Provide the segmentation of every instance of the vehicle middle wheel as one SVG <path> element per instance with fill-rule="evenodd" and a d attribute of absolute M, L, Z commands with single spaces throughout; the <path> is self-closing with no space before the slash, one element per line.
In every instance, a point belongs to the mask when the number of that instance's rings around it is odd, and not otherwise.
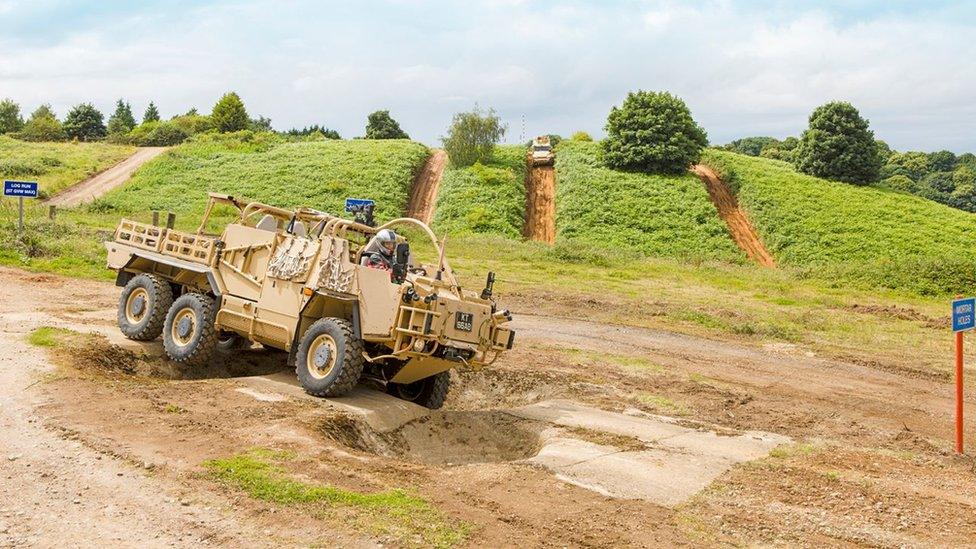
<path fill-rule="evenodd" d="M 131 279 L 124 288 L 120 297 L 117 316 L 117 321 L 121 331 L 127 338 L 142 341 L 152 341 L 162 333 L 166 314 L 173 302 L 173 296 L 172 289 L 165 279 L 153 274 L 139 274 Z"/>
<path fill-rule="evenodd" d="M 212 356 L 217 344 L 217 334 L 214 323 L 216 309 L 214 300 L 210 297 L 199 293 L 188 293 L 181 296 L 174 301 L 167 314 L 163 330 L 164 347 L 167 355 L 174 361 L 191 366 L 198 366 L 206 364 Z"/>
<path fill-rule="evenodd" d="M 450 371 L 445 371 L 409 384 L 387 383 L 387 393 L 402 399 L 432 409 L 438 409 L 443 406 L 450 388 Z"/>
<path fill-rule="evenodd" d="M 306 331 L 297 350 L 295 363 L 296 373 L 300 383 L 306 392 L 315 396 L 326 397 L 342 396 L 356 387 L 364 368 L 363 341 L 355 337 L 352 324 L 344 319 L 334 318 L 323 318 L 312 324 Z"/>

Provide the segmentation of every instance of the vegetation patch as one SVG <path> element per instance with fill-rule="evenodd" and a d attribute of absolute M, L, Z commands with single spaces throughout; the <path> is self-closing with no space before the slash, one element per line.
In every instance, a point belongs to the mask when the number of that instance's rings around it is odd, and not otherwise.
<path fill-rule="evenodd" d="M 734 244 L 700 180 L 695 175 L 653 175 L 612 170 L 601 164 L 599 143 L 580 141 L 564 141 L 559 145 L 556 157 L 557 183 L 557 231 L 560 238 L 595 244 L 626 256 L 629 249 L 641 254 L 694 259 L 714 259 L 737 262 L 743 261 L 743 254 Z"/>
<path fill-rule="evenodd" d="M 321 514 L 323 506 L 351 511 L 358 527 L 373 534 L 391 536 L 408 545 L 447 547 L 455 545 L 464 540 L 469 526 L 446 517 L 425 500 L 403 490 L 395 489 L 372 493 L 363 493 L 330 486 L 303 482 L 290 477 L 280 464 L 294 458 L 292 454 L 260 449 L 256 449 L 249 452 L 222 459 L 209 460 L 203 464 L 211 477 L 221 483 L 243 491 L 253 498 L 279 505 L 304 505 Z"/>
<path fill-rule="evenodd" d="M 437 231 L 455 235 L 460 234 L 483 233 L 500 235 L 510 238 L 520 238 L 525 215 L 525 147 L 518 145 L 496 146 L 490 160 L 483 164 L 479 162 L 465 168 L 452 167 L 445 171 L 441 184 L 434 222 Z"/>
<path fill-rule="evenodd" d="M 45 326 L 34 329 L 28 334 L 27 339 L 28 343 L 35 346 L 50 348 L 55 348 L 60 347 L 75 341 L 84 336 L 77 332 L 69 329 Z"/>
<path fill-rule="evenodd" d="M 50 196 L 67 187 L 75 184 L 123 160 L 135 152 L 135 147 L 96 143 L 59 143 L 55 142 L 33 143 L 18 140 L 0 135 L 0 179 L 16 179 L 38 181 L 42 197 Z M 3 201 L 10 202 L 9 198 Z"/>
<path fill-rule="evenodd" d="M 963 291 L 976 285 L 976 262 L 969 253 L 976 245 L 976 218 L 967 213 L 903 193 L 870 187 L 861 187 L 800 174 L 783 162 L 708 149 L 703 161 L 716 168 L 737 193 L 740 203 L 749 213 L 766 246 L 781 264 L 802 267 L 803 275 L 873 287 L 908 289 L 921 294 L 942 295 Z"/>

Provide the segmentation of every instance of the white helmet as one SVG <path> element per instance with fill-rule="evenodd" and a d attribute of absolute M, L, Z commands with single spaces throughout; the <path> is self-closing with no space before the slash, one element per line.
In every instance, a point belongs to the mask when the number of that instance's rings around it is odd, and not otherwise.
<path fill-rule="evenodd" d="M 376 242 L 380 245 L 382 249 L 389 253 L 393 252 L 396 246 L 397 236 L 395 232 L 389 229 L 383 229 L 376 234 Z"/>

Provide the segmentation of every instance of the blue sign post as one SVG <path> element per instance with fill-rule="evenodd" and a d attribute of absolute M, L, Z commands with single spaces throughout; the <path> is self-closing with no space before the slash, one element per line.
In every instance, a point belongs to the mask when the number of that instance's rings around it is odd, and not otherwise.
<path fill-rule="evenodd" d="M 976 328 L 976 298 L 962 298 L 958 296 L 952 303 L 952 329 L 955 333 L 955 358 L 956 380 L 956 416 L 955 420 L 956 440 L 956 452 L 962 454 L 964 450 L 963 445 L 963 431 L 964 427 L 963 414 L 963 332 Z"/>
<path fill-rule="evenodd" d="M 18 228 L 20 232 L 23 232 L 23 198 L 38 198 L 38 182 L 4 180 L 4 197 L 17 197 L 19 201 L 19 219 Z"/>

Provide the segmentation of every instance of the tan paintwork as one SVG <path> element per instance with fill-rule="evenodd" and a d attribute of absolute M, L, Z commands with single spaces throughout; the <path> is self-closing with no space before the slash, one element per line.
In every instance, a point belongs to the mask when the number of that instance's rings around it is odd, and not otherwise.
<path fill-rule="evenodd" d="M 263 344 L 292 351 L 309 325 L 321 317 L 341 317 L 357 323 L 363 341 L 374 344 L 365 360 L 380 367 L 390 381 L 407 384 L 463 364 L 477 368 L 490 363 L 510 345 L 512 331 L 505 326 L 510 317 L 506 312 L 495 312 L 492 302 L 471 291 L 461 289 L 445 257 L 443 245 L 424 223 L 406 217 L 375 228 L 306 208 L 288 210 L 257 203 L 242 203 L 228 196 L 212 194 L 198 233 L 186 233 L 123 219 L 112 241 L 106 243 L 109 268 L 126 273 L 151 272 L 197 291 L 211 292 L 220 298 L 215 324 L 219 330 L 235 333 Z M 392 283 L 390 272 L 359 265 L 361 254 L 378 230 L 410 224 L 430 237 L 440 254 L 439 265 L 422 265 L 408 273 L 404 284 Z M 220 237 L 203 234 L 208 215 L 216 203 L 236 206 L 240 213 L 238 220 L 228 225 Z M 293 234 L 283 229 L 292 219 L 307 226 L 308 236 Z M 411 288 L 420 299 L 405 302 L 404 297 Z M 274 216 L 276 223 L 258 223 L 263 216 Z M 466 324 L 458 313 L 471 316 Z"/>

